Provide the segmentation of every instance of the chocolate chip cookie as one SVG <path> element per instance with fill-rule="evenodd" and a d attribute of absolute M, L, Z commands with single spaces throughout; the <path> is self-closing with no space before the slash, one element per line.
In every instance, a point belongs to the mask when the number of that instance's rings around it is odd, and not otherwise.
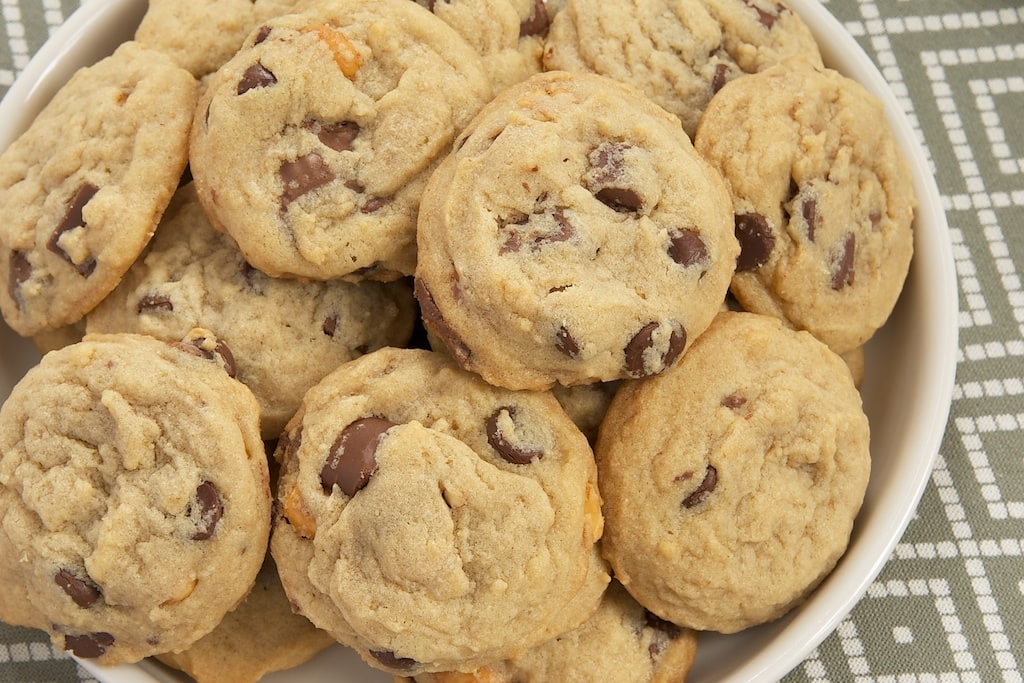
<path fill-rule="evenodd" d="M 119 286 L 87 317 L 88 332 L 136 332 L 167 340 L 178 339 L 194 326 L 208 328 L 228 345 L 233 353 L 236 377 L 253 391 L 260 403 L 263 438 L 277 438 L 308 389 L 339 364 L 383 346 L 402 346 L 409 340 L 416 312 L 410 286 L 404 281 L 387 282 L 303 281 L 271 278 L 250 266 L 229 236 L 212 229 L 191 184 L 178 191 L 146 254 L 135 263 Z"/>
<path fill-rule="evenodd" d="M 265 21 L 233 58 L 213 74 L 197 108 L 190 150 L 191 167 L 198 194 L 214 226 L 232 236 L 251 265 L 273 277 L 394 280 L 413 273 L 416 255 L 415 224 L 420 195 L 435 162 L 446 153 L 454 137 L 492 94 L 480 57 L 451 26 L 410 0 L 340 0 L 309 5 L 304 12 Z"/>
<path fill-rule="evenodd" d="M 277 449 L 282 465 L 272 549 L 286 591 L 296 609 L 344 643 L 355 647 L 369 664 L 396 674 L 411 675 L 427 671 L 471 670 L 489 661 L 510 657 L 584 622 L 596 608 L 609 577 L 594 555 L 602 524 L 593 455 L 586 440 L 549 393 L 503 391 L 458 368 L 446 355 L 423 350 L 382 349 L 343 365 L 310 390 Z"/>
<path fill-rule="evenodd" d="M 418 218 L 416 292 L 426 327 L 445 345 L 459 363 L 492 384 L 513 389 L 538 389 L 648 376 L 669 368 L 711 321 L 724 298 L 739 249 L 732 228 L 731 204 L 721 178 L 694 150 L 676 118 L 633 89 L 606 77 L 585 73 L 547 72 L 504 90 L 472 121 L 428 182 Z"/>
<path fill-rule="evenodd" d="M 728 82 L 744 74 L 759 72 L 789 55 L 799 54 L 820 65 L 821 57 L 813 36 L 797 14 L 777 0 L 568 0 L 554 18 L 545 45 L 544 64 L 546 68 L 599 73 L 633 85 L 680 118 L 687 133 L 693 136 L 701 115 L 713 95 Z"/>
<path fill-rule="evenodd" d="M 695 139 L 696 148 L 723 174 L 733 197 L 736 233 L 742 248 L 731 290 L 746 310 L 777 316 L 796 328 L 810 331 L 841 355 L 862 346 L 888 318 L 903 288 L 913 251 L 913 213 L 916 202 L 909 167 L 898 148 L 881 103 L 861 85 L 839 73 L 796 58 L 727 85 L 710 104 Z"/>
<path fill-rule="evenodd" d="M 271 504 L 267 460 L 259 433 L 257 404 L 250 391 L 229 376 L 229 353 L 208 331 L 198 330 L 174 344 L 136 335 L 96 335 L 47 354 L 16 386 L 0 410 L 0 597 L 0 619 L 48 631 L 56 648 L 109 665 L 132 662 L 157 653 L 183 649 L 211 631 L 248 593 L 262 564 L 268 543 Z"/>
<path fill-rule="evenodd" d="M 161 53 L 130 41 L 93 66 L 81 69 L 64 85 L 28 128 L 0 157 L 0 275 L 0 309 L 10 327 L 23 336 L 33 336 L 76 323 L 117 285 L 118 281 L 148 242 L 178 183 L 187 161 L 188 136 L 197 95 L 196 79 Z"/>
<path fill-rule="evenodd" d="M 660 376 L 622 386 L 609 408 L 596 447 L 606 525 L 601 547 L 616 576 L 642 606 L 682 627 L 731 633 L 780 617 L 803 600 L 830 571 L 845 550 L 866 489 L 870 470 L 869 425 L 849 371 L 841 358 L 807 332 L 793 331 L 771 316 L 726 312 L 697 340 L 678 365 Z"/>

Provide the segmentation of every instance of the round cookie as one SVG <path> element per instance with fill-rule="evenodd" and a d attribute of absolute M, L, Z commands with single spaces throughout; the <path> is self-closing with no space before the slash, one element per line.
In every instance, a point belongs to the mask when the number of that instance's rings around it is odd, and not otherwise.
<path fill-rule="evenodd" d="M 790 330 L 775 318 L 749 313 L 722 313 L 673 369 L 657 377 L 623 386 L 615 397 L 603 422 L 596 449 L 606 525 L 601 547 L 617 577 L 637 601 L 661 617 L 683 627 L 732 633 L 779 617 L 801 602 L 834 566 L 844 552 L 868 482 L 870 463 L 868 422 L 849 371 L 839 357 L 808 333 Z"/>
<path fill-rule="evenodd" d="M 585 439 L 550 394 L 501 390 L 458 368 L 445 355 L 422 350 L 381 349 L 342 366 L 309 391 L 276 451 L 282 465 L 272 549 L 286 591 L 297 610 L 343 643 L 356 648 L 370 665 L 398 674 L 474 669 L 486 662 L 508 657 L 581 624 L 596 609 L 608 577 L 594 550 L 602 525 L 592 452 Z"/>
<path fill-rule="evenodd" d="M 719 169 L 730 189 L 734 202 L 736 233 L 742 248 L 731 290 L 745 310 L 780 317 L 796 328 L 811 332 L 841 355 L 863 345 L 889 317 L 905 282 L 913 250 L 912 222 L 915 199 L 909 167 L 898 149 L 881 103 L 859 84 L 833 70 L 817 68 L 796 57 L 725 87 L 709 106 L 694 141 L 699 152 Z"/>
<path fill-rule="evenodd" d="M 454 149 L 431 177 L 423 197 L 418 224 L 418 255 L 415 290 L 428 331 L 444 342 L 458 362 L 493 384 L 514 389 L 538 389 L 652 375 L 670 366 L 711 321 L 725 295 L 739 249 L 733 233 L 731 205 L 721 178 L 696 154 L 677 119 L 629 87 L 603 76 L 549 71 L 507 89 L 488 104 L 460 136 Z"/>
<path fill-rule="evenodd" d="M 109 665 L 138 661 L 146 656 L 187 647 L 210 631 L 249 593 L 267 550 L 271 506 L 267 460 L 258 427 L 258 407 L 250 391 L 227 375 L 222 343 L 198 329 L 183 341 L 172 344 L 137 335 L 97 335 L 47 354 L 15 387 L 0 411 L 0 571 L 0 617 L 4 622 L 46 630 L 57 648 Z"/>
<path fill-rule="evenodd" d="M 688 135 L 694 136 L 700 117 L 711 98 L 724 84 L 744 74 L 759 72 L 789 55 L 801 55 L 820 65 L 822 60 L 813 35 L 797 14 L 775 0 L 568 0 L 552 20 L 543 58 L 544 68 L 599 73 L 633 85 L 680 119 Z"/>
<path fill-rule="evenodd" d="M 417 310 L 407 282 L 309 282 L 270 278 L 249 265 L 231 238 L 211 228 L 191 185 L 186 185 L 173 200 L 146 254 L 135 263 L 118 287 L 87 317 L 88 332 L 136 332 L 167 340 L 178 339 L 196 325 L 208 329 L 227 343 L 234 356 L 237 378 L 252 390 L 261 406 L 261 427 L 264 438 L 276 438 L 297 408 L 305 392 L 339 364 L 382 346 L 402 346 L 409 340 Z"/>
<path fill-rule="evenodd" d="M 451 673 L 425 674 L 414 677 L 415 683 L 516 683 L 524 681 L 557 681 L 561 683 L 590 683 L 594 681 L 614 681 L 618 683 L 675 683 L 685 680 L 693 663 L 697 648 L 697 634 L 660 619 L 638 604 L 617 581 L 612 581 L 594 615 L 581 626 L 536 647 L 516 659 L 488 665 L 470 674 Z"/>
<path fill-rule="evenodd" d="M 186 166 L 188 137 L 198 89 L 194 78 L 161 53 L 129 41 L 95 65 L 79 70 L 59 91 L 19 138 L 0 157 L 0 262 L 0 309 L 10 327 L 23 336 L 33 336 L 76 323 L 111 291 L 148 242 Z"/>
<path fill-rule="evenodd" d="M 198 195 L 214 226 L 232 236 L 253 266 L 273 277 L 395 280 L 414 271 L 416 211 L 427 176 L 461 129 L 492 94 L 480 57 L 451 27 L 410 0 L 339 0 L 309 5 L 306 12 L 270 19 L 251 35 L 239 53 L 212 75 L 196 110 L 190 152 L 191 168 Z"/>
<path fill-rule="evenodd" d="M 427 8 L 457 31 L 480 54 L 495 93 L 542 70 L 543 45 L 549 24 L 548 12 L 544 0 L 416 0 L 418 4 Z"/>
<path fill-rule="evenodd" d="M 307 0 L 149 0 L 146 11 L 135 33 L 135 39 L 167 54 L 197 78 L 201 78 L 213 72 L 230 59 L 242 45 L 246 37 L 264 21 L 295 10 Z"/>

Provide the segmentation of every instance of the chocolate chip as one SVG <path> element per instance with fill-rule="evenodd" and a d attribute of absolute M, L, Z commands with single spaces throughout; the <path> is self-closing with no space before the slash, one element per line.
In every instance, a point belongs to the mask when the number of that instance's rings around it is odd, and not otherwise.
<path fill-rule="evenodd" d="M 412 659 L 399 657 L 390 651 L 380 651 L 370 650 L 370 654 L 383 665 L 389 668 L 405 671 L 409 671 L 417 665 L 416 661 Z"/>
<path fill-rule="evenodd" d="M 708 250 L 699 232 L 688 229 L 683 229 L 671 234 L 668 254 L 676 263 L 684 267 L 689 267 L 707 261 L 709 254 Z"/>
<path fill-rule="evenodd" d="M 335 175 L 317 152 L 312 152 L 294 160 L 282 163 L 278 172 L 283 184 L 283 191 L 281 197 L 281 206 L 282 210 L 286 209 L 291 203 L 300 197 L 332 181 Z"/>
<path fill-rule="evenodd" d="M 332 446 L 320 473 L 321 484 L 325 493 L 329 495 L 336 485 L 346 496 L 352 496 L 367 485 L 377 466 L 375 454 L 379 441 L 383 434 L 396 424 L 380 417 L 369 417 L 359 419 L 345 427 L 338 436 Z"/>
<path fill-rule="evenodd" d="M 775 245 L 775 238 L 771 228 L 764 217 L 755 213 L 743 213 L 735 215 L 735 235 L 741 248 L 736 267 L 737 272 L 753 270 L 767 262 L 770 257 Z"/>
<path fill-rule="evenodd" d="M 521 22 L 519 34 L 521 38 L 531 36 L 539 36 L 546 33 L 550 23 L 549 18 L 544 0 L 534 0 L 534 5 L 530 17 Z"/>
<path fill-rule="evenodd" d="M 64 646 L 65 650 L 69 650 L 75 655 L 82 658 L 91 659 L 97 658 L 103 655 L 106 651 L 106 649 L 114 644 L 115 640 L 114 636 L 105 632 L 98 632 L 96 633 L 77 635 L 66 635 Z"/>
<path fill-rule="evenodd" d="M 266 25 L 262 25 L 258 30 L 255 37 L 254 41 L 254 45 L 257 45 L 265 41 L 269 35 L 271 31 L 271 27 Z"/>
<path fill-rule="evenodd" d="M 670 366 L 677 360 L 685 345 L 686 339 L 686 332 L 681 326 L 671 331 L 668 347 L 661 359 L 661 367 L 648 367 L 645 357 L 646 351 L 653 345 L 654 333 L 661 326 L 656 322 L 651 322 L 642 327 L 633 337 L 627 345 L 624 351 L 625 359 L 625 368 L 628 375 L 634 378 L 638 378 L 655 374 Z"/>
<path fill-rule="evenodd" d="M 30 279 L 33 271 L 31 264 L 24 252 L 18 251 L 11 251 L 9 261 L 9 277 L 8 286 L 10 295 L 20 307 L 21 303 L 20 289 L 22 284 Z"/>
<path fill-rule="evenodd" d="M 390 203 L 391 199 L 390 197 L 370 197 L 364 201 L 360 211 L 365 214 L 369 214 L 374 213 Z"/>
<path fill-rule="evenodd" d="M 683 500 L 682 505 L 686 508 L 691 508 L 703 502 L 714 490 L 717 484 L 717 469 L 708 464 L 704 478 L 698 488 Z"/>
<path fill-rule="evenodd" d="M 620 142 L 605 142 L 594 149 L 588 157 L 591 167 L 588 177 L 588 184 L 597 199 L 610 208 L 618 212 L 634 212 L 640 210 L 644 204 L 642 198 L 635 190 L 623 186 L 625 161 L 624 154 L 630 146 Z"/>
<path fill-rule="evenodd" d="M 595 195 L 597 199 L 610 208 L 618 212 L 625 213 L 639 211 L 643 205 L 642 199 L 636 191 L 628 188 L 606 187 L 598 191 Z"/>
<path fill-rule="evenodd" d="M 359 134 L 361 129 L 359 125 L 351 120 L 331 123 L 315 122 L 308 125 L 315 133 L 320 141 L 326 146 L 338 152 L 351 151 L 352 144 Z"/>
<path fill-rule="evenodd" d="M 225 342 L 218 339 L 213 349 L 205 348 L 206 337 L 197 337 L 195 338 L 187 338 L 180 342 L 172 342 L 170 346 L 189 354 L 207 360 L 213 360 L 218 357 L 226 373 L 233 379 L 236 375 L 236 366 L 233 354 Z"/>
<path fill-rule="evenodd" d="M 658 616 L 646 609 L 644 609 L 645 626 L 665 634 L 671 639 L 676 639 L 682 634 L 682 628 L 676 624 L 666 620 Z"/>
<path fill-rule="evenodd" d="M 815 234 L 817 223 L 817 200 L 813 197 L 805 197 L 801 205 L 801 213 L 804 219 L 806 226 L 808 240 L 813 243 L 815 240 Z"/>
<path fill-rule="evenodd" d="M 207 540 L 212 536 L 223 514 L 223 504 L 217 488 L 210 482 L 204 481 L 198 486 L 193 500 L 188 509 L 188 516 L 195 520 L 197 529 L 191 538 L 198 541 Z"/>
<path fill-rule="evenodd" d="M 502 422 L 507 420 L 512 422 L 513 426 L 517 426 L 516 417 L 517 412 L 514 406 L 503 406 L 492 413 L 485 421 L 485 425 L 488 443 L 509 463 L 520 465 L 528 464 L 544 455 L 540 447 L 520 443 L 502 428 Z"/>
<path fill-rule="evenodd" d="M 499 255 L 518 252 L 526 243 L 533 252 L 548 244 L 568 241 L 577 234 L 576 229 L 565 214 L 564 207 L 554 207 L 553 209 L 539 208 L 531 215 L 515 212 L 511 216 L 498 220 L 498 229 L 504 236 L 498 250 Z"/>
<path fill-rule="evenodd" d="M 555 335 L 555 345 L 558 350 L 570 358 L 574 359 L 578 358 L 580 349 L 578 343 L 573 337 L 565 325 L 562 325 L 557 331 Z"/>
<path fill-rule="evenodd" d="M 337 329 L 337 315 L 330 315 L 325 320 L 322 326 L 323 333 L 328 336 L 333 338 Z"/>
<path fill-rule="evenodd" d="M 438 336 L 459 363 L 464 366 L 468 361 L 471 355 L 471 350 L 461 339 L 459 335 L 454 331 L 443 317 L 431 293 L 421 279 L 416 278 L 414 282 L 414 295 L 419 305 L 423 321 L 430 331 Z"/>
<path fill-rule="evenodd" d="M 747 400 L 745 397 L 737 394 L 731 394 L 721 399 L 721 405 L 732 410 L 738 410 L 746 404 Z"/>
<path fill-rule="evenodd" d="M 252 89 L 267 87 L 276 84 L 277 80 L 273 73 L 264 67 L 261 63 L 258 62 L 247 68 L 237 86 L 236 92 L 239 96 Z"/>
<path fill-rule="evenodd" d="M 161 295 L 144 295 L 139 301 L 136 308 L 137 313 L 141 314 L 145 312 L 170 312 L 174 310 L 173 302 L 168 297 Z"/>
<path fill-rule="evenodd" d="M 854 278 L 855 274 L 854 265 L 856 245 L 856 236 L 852 233 L 848 233 L 842 247 L 842 249 L 832 262 L 833 272 L 831 280 L 831 287 L 835 290 L 840 290 L 854 283 Z"/>
<path fill-rule="evenodd" d="M 753 9 L 757 12 L 760 23 L 766 28 L 770 30 L 778 19 L 780 13 L 787 8 L 777 3 L 774 6 L 774 13 L 766 11 L 761 8 L 756 6 L 751 0 L 744 0 L 745 4 Z"/>
<path fill-rule="evenodd" d="M 222 340 L 218 340 L 215 349 L 215 353 L 220 357 L 225 371 L 230 378 L 236 378 L 236 368 L 237 368 L 233 354 L 227 344 Z"/>
<path fill-rule="evenodd" d="M 91 183 L 84 183 L 76 192 L 67 205 L 64 215 L 51 235 L 47 243 L 47 249 L 56 254 L 76 269 L 81 276 L 88 277 L 95 270 L 96 261 L 89 257 L 80 263 L 75 263 L 72 258 L 59 244 L 59 240 L 65 232 L 81 227 L 86 227 L 83 215 L 84 208 L 97 192 L 99 188 Z"/>
<path fill-rule="evenodd" d="M 101 596 L 99 588 L 90 582 L 80 578 L 74 573 L 67 569 L 61 569 L 56 574 L 54 578 L 56 584 L 60 586 L 72 599 L 79 606 L 85 608 L 90 606 L 96 602 Z"/>
<path fill-rule="evenodd" d="M 720 63 L 716 65 L 714 74 L 711 81 L 711 86 L 712 94 L 716 94 L 722 89 L 727 82 L 729 67 L 726 63 Z"/>

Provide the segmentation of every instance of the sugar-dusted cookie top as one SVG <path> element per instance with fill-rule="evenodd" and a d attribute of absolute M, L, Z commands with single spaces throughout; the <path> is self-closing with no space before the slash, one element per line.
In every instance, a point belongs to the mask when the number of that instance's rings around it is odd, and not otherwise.
<path fill-rule="evenodd" d="M 262 564 L 268 541 L 271 503 L 267 460 L 259 433 L 258 406 L 250 391 L 231 377 L 230 355 L 215 337 L 197 329 L 182 341 L 170 343 L 139 335 L 96 335 L 47 354 L 16 386 L 0 410 L 0 572 L 0 619 L 48 631 L 56 647 L 106 665 L 133 662 L 157 653 L 185 648 L 212 630 L 249 591 Z"/>
<path fill-rule="evenodd" d="M 54 97 L 28 128 L 0 157 L 0 308 L 9 326 L 24 336 L 32 336 L 76 323 L 116 286 L 117 282 L 147 244 L 182 175 L 188 159 L 188 136 L 198 88 L 194 78 L 163 54 L 130 41 L 96 64 L 79 70 Z"/>
<path fill-rule="evenodd" d="M 468 669 L 515 654 L 581 624 L 596 608 L 608 576 L 593 552 L 602 527 L 593 456 L 586 440 L 550 394 L 501 390 L 458 368 L 443 354 L 419 350 L 382 349 L 343 365 L 310 390 L 277 449 L 282 465 L 272 549 L 285 589 L 297 610 L 341 641 L 356 648 L 371 665 L 397 674 Z"/>
<path fill-rule="evenodd" d="M 602 549 L 615 574 L 637 601 L 659 616 L 682 627 L 731 633 L 780 617 L 802 601 L 833 568 L 847 546 L 854 521 L 864 497 L 870 471 L 869 424 L 849 370 L 841 358 L 807 332 L 793 331 L 771 316 L 724 311 L 686 353 L 678 365 L 660 376 L 622 386 L 609 408 L 595 448 L 606 521 Z"/>
<path fill-rule="evenodd" d="M 462 133 L 453 151 L 430 178 L 419 213 L 416 291 L 427 328 L 446 345 L 458 362 L 493 384 L 514 389 L 540 389 L 655 374 L 672 365 L 713 318 L 725 296 L 739 249 L 733 234 L 731 204 L 721 177 L 695 152 L 676 118 L 633 89 L 606 77 L 586 73 L 545 72 L 509 88 L 495 98 Z"/>
<path fill-rule="evenodd" d="M 415 219 L 423 184 L 438 159 L 444 155 L 458 132 L 492 94 L 480 57 L 466 41 L 440 19 L 410 0 L 340 0 L 313 4 L 302 13 L 265 21 L 233 58 L 211 76 L 197 109 L 191 142 L 191 167 L 198 194 L 215 227 L 230 234 L 253 266 L 270 275 L 317 279 L 395 279 L 412 273 L 415 265 Z"/>
<path fill-rule="evenodd" d="M 731 290 L 745 310 L 777 316 L 793 327 L 809 331 L 842 355 L 863 345 L 889 317 L 906 280 L 913 251 L 913 214 L 916 201 L 909 166 L 899 149 L 881 103 L 861 85 L 839 73 L 793 57 L 765 71 L 728 84 L 710 104 L 696 136 L 695 147 L 722 173 L 733 198 L 736 234 L 742 248 Z"/>

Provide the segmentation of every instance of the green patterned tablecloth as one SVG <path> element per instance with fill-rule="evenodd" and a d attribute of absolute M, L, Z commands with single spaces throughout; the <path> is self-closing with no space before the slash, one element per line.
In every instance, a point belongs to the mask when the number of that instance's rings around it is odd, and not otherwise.
<path fill-rule="evenodd" d="M 1024 4 L 1000 0 L 828 0 L 825 6 L 844 24 L 880 68 L 919 132 L 932 162 L 951 232 L 960 290 L 960 353 L 951 416 L 936 466 L 916 516 L 881 573 L 847 619 L 786 678 L 787 682 L 851 681 L 888 683 L 1021 682 L 1024 663 L 1024 288 L 1020 274 L 1024 268 Z M 0 45 L 0 94 L 4 93 L 43 41 L 80 3 L 76 0 L 0 0 L 4 29 Z M 0 625 L 0 683 L 90 681 L 94 678 L 50 645 L 43 633 Z"/>

